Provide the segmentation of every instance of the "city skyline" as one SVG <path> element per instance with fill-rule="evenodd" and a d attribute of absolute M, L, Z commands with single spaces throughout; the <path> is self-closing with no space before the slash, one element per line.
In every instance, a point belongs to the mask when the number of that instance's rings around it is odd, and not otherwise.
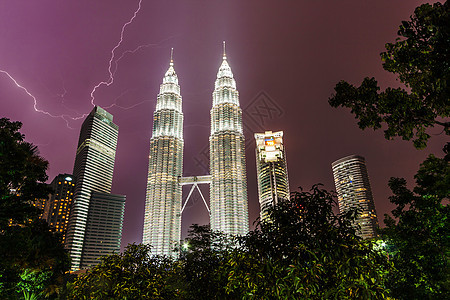
<path fill-rule="evenodd" d="M 210 122 L 211 97 L 222 41 L 226 40 L 234 75 L 238 82 L 246 143 L 250 226 L 259 215 L 253 133 L 275 128 L 284 131 L 289 157 L 290 190 L 295 191 L 299 185 L 308 190 L 312 184 L 320 182 L 328 189 L 334 189 L 330 163 L 349 154 L 358 153 L 366 157 L 380 225 L 384 214 L 390 212 L 388 180 L 391 176 L 405 177 L 410 185 L 419 165 L 429 153 L 440 153 L 443 138 L 436 130 L 427 150 L 416 151 L 408 141 L 385 141 L 382 131 L 361 131 L 348 110 L 330 108 L 327 102 L 337 81 L 344 79 L 358 85 L 365 76 L 376 76 L 382 87 L 399 85 L 393 76 L 382 70 L 379 54 L 384 50 L 384 44 L 395 40 L 398 26 L 413 13 L 414 8 L 425 1 L 361 3 L 357 1 L 342 3 L 286 2 L 283 6 L 273 1 L 181 4 L 170 1 L 155 4 L 144 1 L 134 20 L 124 31 L 123 40 L 112 63 L 114 79 L 111 85 L 102 85 L 94 91 L 94 103 L 105 108 L 113 113 L 117 124 L 121 127 L 112 192 L 127 195 L 122 247 L 129 243 L 141 242 L 149 142 L 155 100 L 161 75 L 166 71 L 168 51 L 174 46 L 177 56 L 177 72 L 183 89 L 184 133 L 190 144 L 185 150 L 185 176 L 207 174 L 202 165 L 206 160 Z M 38 3 L 18 3 L 0 4 L 0 38 L 6 42 L 0 44 L 0 69 L 8 72 L 37 99 L 37 109 L 48 111 L 54 115 L 65 114 L 71 117 L 78 117 L 92 110 L 91 93 L 97 84 L 109 78 L 108 68 L 112 50 L 119 40 L 122 27 L 133 15 L 140 1 L 99 3 L 81 2 L 58 6 L 49 1 Z M 26 140 L 37 145 L 42 156 L 51 162 L 48 173 L 50 180 L 60 173 L 71 173 L 81 119 L 68 121 L 69 129 L 64 120 L 36 112 L 33 107 L 33 98 L 20 88 L 4 73 L 0 73 L 0 108 L 4 117 L 23 122 Z M 209 217 L 200 198 L 190 202 L 184 213 L 182 232 L 183 237 L 191 223 L 209 223 Z M 207 194 L 208 187 L 200 187 Z"/>

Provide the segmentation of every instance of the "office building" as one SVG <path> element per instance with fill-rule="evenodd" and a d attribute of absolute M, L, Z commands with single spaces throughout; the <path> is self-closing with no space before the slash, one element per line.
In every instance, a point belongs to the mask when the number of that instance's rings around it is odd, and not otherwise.
<path fill-rule="evenodd" d="M 67 230 L 70 212 L 73 201 L 75 186 L 75 178 L 70 174 L 58 174 L 53 180 L 50 185 L 53 192 L 49 195 L 49 199 L 46 206 L 46 210 L 44 214 L 44 218 L 50 226 L 54 228 L 55 232 L 58 232 L 62 234 L 62 242 L 65 243 L 66 234 Z"/>
<path fill-rule="evenodd" d="M 112 194 L 108 193 L 92 192 L 90 202 L 86 227 L 88 228 L 85 235 L 82 257 L 82 269 L 98 264 L 98 259 L 102 256 L 108 255 L 114 252 L 119 252 L 121 240 L 125 203 L 125 196 Z"/>
<path fill-rule="evenodd" d="M 152 254 L 176 256 L 174 249 L 179 242 L 181 236 L 181 211 L 182 189 L 178 182 L 178 178 L 183 174 L 183 125 L 182 98 L 180 94 L 180 89 L 172 58 L 169 67 L 164 76 L 157 99 L 156 109 L 153 115 L 153 129 L 150 144 L 148 175 L 144 217 L 143 242 L 152 246 L 151 250 Z"/>
<path fill-rule="evenodd" d="M 356 224 L 359 228 L 358 233 L 362 238 L 366 239 L 375 237 L 378 226 L 377 216 L 367 170 L 364 157 L 357 155 L 351 155 L 340 159 L 332 163 L 332 167 L 335 184 L 338 197 L 339 208 L 341 212 L 345 212 L 351 209 L 359 208 L 356 220 Z"/>
<path fill-rule="evenodd" d="M 113 123 L 113 116 L 102 108 L 96 106 L 86 118 L 82 125 L 77 149 L 73 174 L 76 179 L 74 198 L 69 220 L 66 238 L 66 246 L 69 251 L 72 262 L 72 270 L 82 269 L 88 267 L 83 262 L 83 254 L 91 251 L 85 247 L 89 247 L 92 245 L 85 245 L 85 237 L 90 234 L 90 228 L 88 225 L 88 219 L 93 192 L 110 193 L 111 189 L 115 158 L 118 135 L 118 126 Z M 117 246 L 116 251 L 120 251 Z"/>
<path fill-rule="evenodd" d="M 248 210 L 245 153 L 245 139 L 243 134 L 242 111 L 239 105 L 239 95 L 234 77 L 226 57 L 224 48 L 223 60 L 218 72 L 213 93 L 213 100 L 211 112 L 211 134 L 209 139 L 210 145 L 210 173 L 211 177 L 210 190 L 210 206 L 211 210 L 210 221 L 211 229 L 234 235 L 245 235 L 248 231 Z"/>
<path fill-rule="evenodd" d="M 270 131 L 266 131 L 265 133 L 255 133 L 256 147 L 256 161 L 257 171 L 258 191 L 260 207 L 260 217 L 262 221 L 267 220 L 267 209 L 281 201 L 288 200 L 290 195 L 286 159 L 286 154 L 283 142 L 283 131 L 274 132 Z"/>

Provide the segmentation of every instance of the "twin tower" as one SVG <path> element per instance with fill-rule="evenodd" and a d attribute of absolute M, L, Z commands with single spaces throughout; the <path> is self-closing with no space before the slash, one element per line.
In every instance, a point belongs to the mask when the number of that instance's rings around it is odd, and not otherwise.
<path fill-rule="evenodd" d="M 153 129 L 150 143 L 149 164 L 143 234 L 143 243 L 151 245 L 153 254 L 176 255 L 174 249 L 181 238 L 182 184 L 190 181 L 188 177 L 183 178 L 183 150 L 184 146 L 182 100 L 180 89 L 172 58 L 169 67 L 161 84 L 153 119 Z M 248 231 L 248 214 L 245 151 L 245 142 L 242 123 L 242 111 L 239 105 L 239 96 L 233 74 L 226 58 L 224 46 L 223 60 L 218 72 L 212 97 L 210 147 L 210 175 L 200 176 L 202 183 L 210 183 L 210 221 L 211 229 L 234 235 L 245 235 Z M 194 185 L 198 178 L 192 176 Z"/>

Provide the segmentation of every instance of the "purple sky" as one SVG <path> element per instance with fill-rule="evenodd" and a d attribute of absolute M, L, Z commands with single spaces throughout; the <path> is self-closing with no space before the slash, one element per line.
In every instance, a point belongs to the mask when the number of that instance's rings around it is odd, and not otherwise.
<path fill-rule="evenodd" d="M 145 1 L 133 22 L 125 28 L 123 41 L 115 51 L 115 61 L 119 58 L 113 84 L 99 87 L 94 94 L 94 104 L 107 108 L 120 128 L 112 192 L 127 195 L 122 245 L 141 241 L 150 137 L 157 93 L 169 61 L 170 47 L 174 48 L 175 68 L 179 78 L 183 100 L 185 138 L 184 175 L 202 175 L 208 172 L 200 165 L 207 161 L 203 152 L 208 146 L 210 111 L 215 77 L 221 62 L 222 41 L 226 39 L 228 60 L 236 78 L 246 128 L 247 148 L 247 175 L 249 198 L 249 218 L 252 224 L 259 214 L 256 179 L 253 132 L 284 130 L 291 190 L 301 186 L 308 190 L 315 183 L 322 182 L 327 189 L 334 189 L 331 167 L 333 161 L 347 155 L 358 154 L 366 158 L 379 220 L 393 208 L 388 201 L 390 193 L 386 183 L 391 176 L 404 177 L 411 183 L 419 164 L 430 153 L 440 153 L 445 136 L 434 136 L 425 151 L 414 150 L 411 142 L 385 140 L 382 131 L 360 130 L 348 110 L 331 108 L 327 101 L 338 81 L 343 79 L 358 85 L 365 76 L 375 76 L 383 87 L 399 85 L 394 76 L 382 70 L 379 54 L 384 50 L 384 43 L 395 41 L 398 25 L 413 13 L 414 8 L 425 1 L 360 0 L 326 1 L 249 1 Z M 0 70 L 8 72 L 37 99 L 37 108 L 58 115 L 79 116 L 92 110 L 90 95 L 94 86 L 109 79 L 108 66 L 112 49 L 118 44 L 122 27 L 132 17 L 138 6 L 139 0 L 107 1 L 11 1 L 0 1 Z M 69 120 L 69 129 L 63 119 L 50 117 L 34 110 L 33 100 L 4 73 L 0 73 L 0 116 L 24 122 L 23 131 L 27 140 L 39 146 L 40 154 L 50 162 L 49 181 L 60 173 L 72 173 L 78 136 L 82 120 Z M 183 213 L 183 237 L 191 223 L 206 224 L 209 219 L 200 197 L 196 194 Z"/>

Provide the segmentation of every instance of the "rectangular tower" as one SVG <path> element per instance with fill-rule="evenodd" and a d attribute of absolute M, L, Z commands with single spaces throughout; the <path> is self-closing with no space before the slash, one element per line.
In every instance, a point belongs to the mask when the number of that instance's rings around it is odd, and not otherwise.
<path fill-rule="evenodd" d="M 224 52 L 223 61 L 218 72 L 213 95 L 213 103 L 211 111 L 210 160 L 211 183 L 210 188 L 210 200 L 211 214 L 210 219 L 211 229 L 234 235 L 245 235 L 248 231 L 248 210 L 245 153 L 245 139 L 243 134 L 242 117 L 242 111 L 239 105 L 239 94 L 236 88 L 236 84 Z"/>
<path fill-rule="evenodd" d="M 270 131 L 266 131 L 265 133 L 255 133 L 256 145 L 256 161 L 257 171 L 258 189 L 260 208 L 260 216 L 261 220 L 267 220 L 267 209 L 282 200 L 289 200 L 289 187 L 285 149 L 283 142 L 283 131 L 274 132 Z"/>
<path fill-rule="evenodd" d="M 364 157 L 357 155 L 351 155 L 340 159 L 332 163 L 332 167 L 335 184 L 338 197 L 339 208 L 341 212 L 345 212 L 350 209 L 359 208 L 360 210 L 357 216 L 356 223 L 359 225 L 360 229 L 357 233 L 364 239 L 376 237 L 376 230 L 378 226 L 378 222 L 372 193 L 367 170 Z"/>
<path fill-rule="evenodd" d="M 151 245 L 152 254 L 177 256 L 174 247 L 179 243 L 181 235 L 181 217 L 182 187 L 178 183 L 178 178 L 182 176 L 183 158 L 183 124 L 182 101 L 178 79 L 171 60 L 169 68 L 165 74 L 157 99 L 156 109 L 153 116 L 153 130 L 150 145 L 149 162 L 143 233 L 143 243 Z"/>
<path fill-rule="evenodd" d="M 66 246 L 69 251 L 72 262 L 72 270 L 77 270 L 82 267 L 81 263 L 82 259 L 85 237 L 88 230 L 87 225 L 92 193 L 95 192 L 110 193 L 111 189 L 115 158 L 118 135 L 118 126 L 113 123 L 113 116 L 102 108 L 96 106 L 86 118 L 82 125 L 77 150 L 73 174 L 77 178 L 76 182 L 72 210 L 70 215 L 66 240 Z"/>
<path fill-rule="evenodd" d="M 45 218 L 44 218 L 50 226 L 54 228 L 55 231 L 62 234 L 62 242 L 65 243 L 68 224 L 70 212 L 72 206 L 74 194 L 75 186 L 75 178 L 70 174 L 58 174 L 53 180 L 50 185 L 53 191 L 49 198 L 47 205 L 48 212 Z"/>
<path fill-rule="evenodd" d="M 115 253 L 120 251 L 125 202 L 126 197 L 123 195 L 117 195 L 108 193 L 92 192 L 91 196 L 85 235 L 84 242 L 81 265 L 81 269 L 88 268 L 99 263 L 99 257 Z"/>

